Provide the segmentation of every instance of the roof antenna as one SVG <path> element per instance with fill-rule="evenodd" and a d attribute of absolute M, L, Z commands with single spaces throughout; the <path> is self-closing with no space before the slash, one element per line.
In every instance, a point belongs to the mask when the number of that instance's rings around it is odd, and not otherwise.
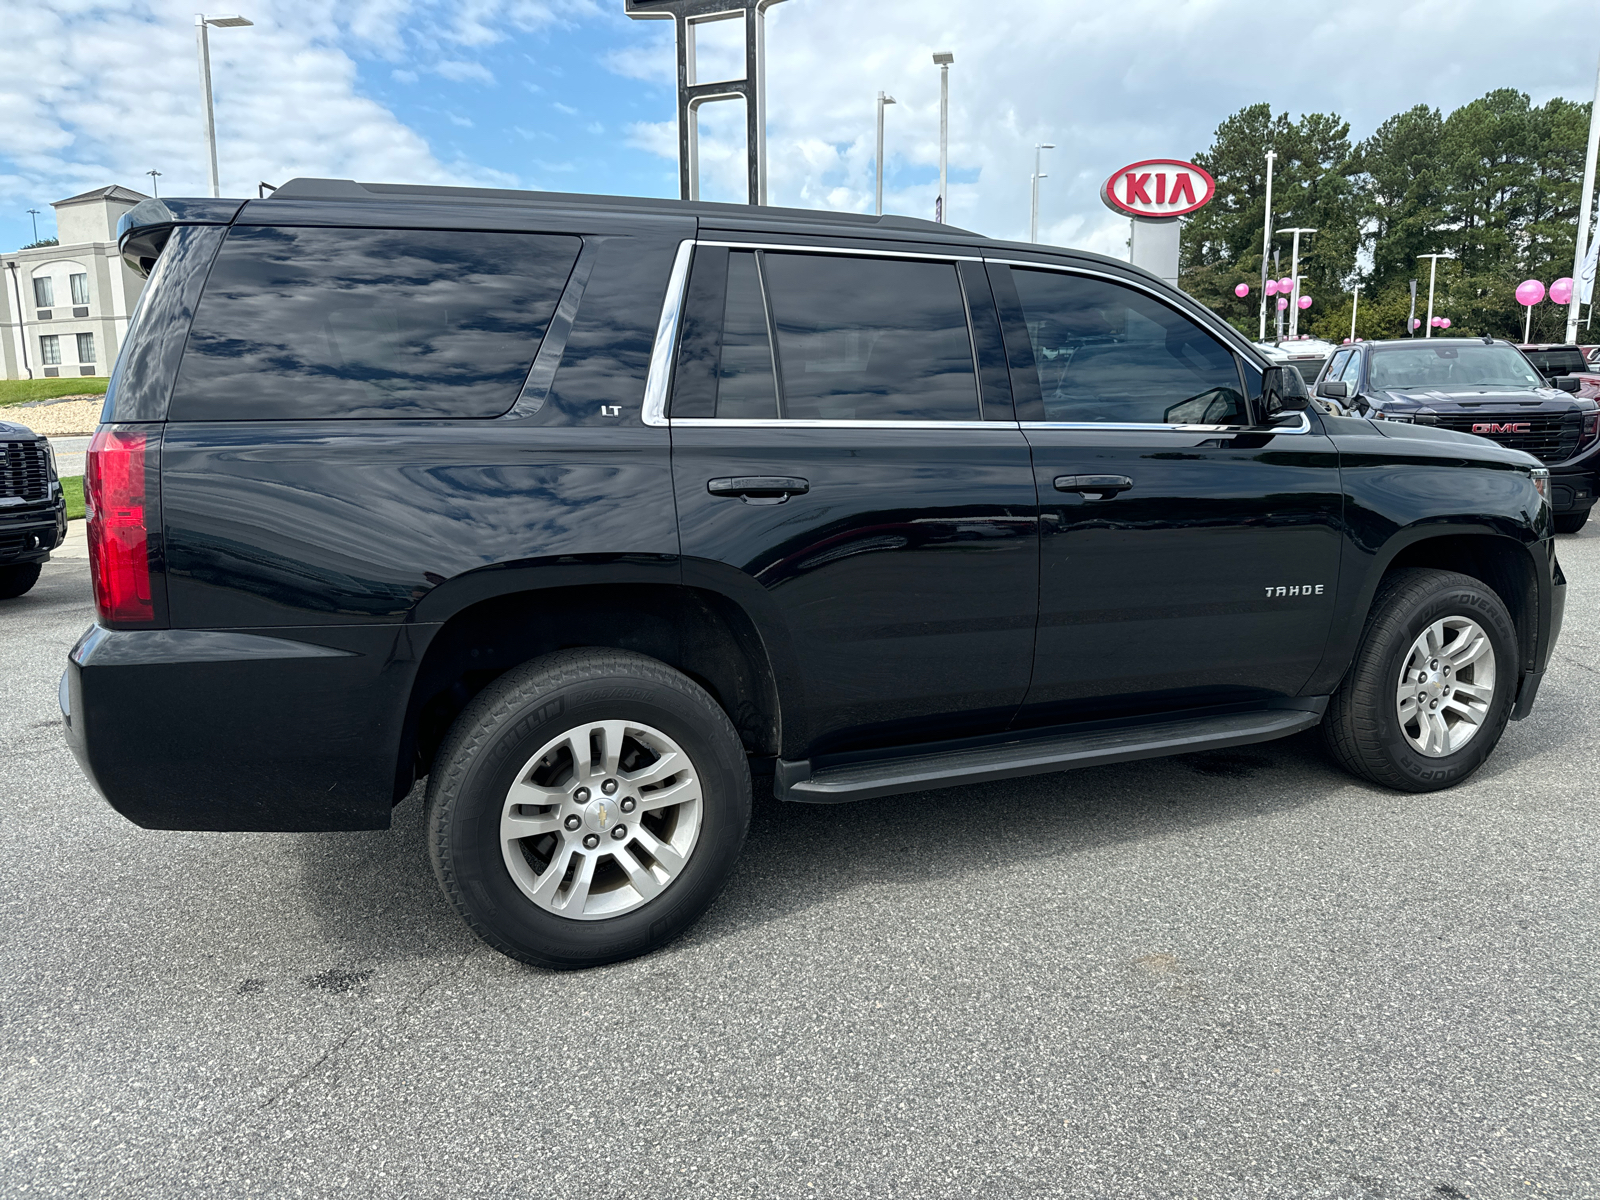
<path fill-rule="evenodd" d="M 1482 341 L 1487 345 L 1493 345 L 1495 340 L 1491 335 L 1484 335 Z"/>
<path fill-rule="evenodd" d="M 263 181 L 258 183 L 258 198 L 264 198 L 267 190 L 276 191 L 279 186 L 267 183 Z"/>

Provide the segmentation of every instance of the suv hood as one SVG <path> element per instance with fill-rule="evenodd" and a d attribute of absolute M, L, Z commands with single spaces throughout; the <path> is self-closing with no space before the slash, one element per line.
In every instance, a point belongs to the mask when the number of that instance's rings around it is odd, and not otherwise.
<path fill-rule="evenodd" d="M 40 440 L 41 436 L 37 434 L 29 428 L 18 423 L 0 420 L 0 438 L 11 440 Z"/>
<path fill-rule="evenodd" d="M 1552 404 L 1562 409 L 1578 404 L 1576 397 L 1555 389 L 1542 388 L 1514 390 L 1483 389 L 1382 391 L 1374 393 L 1384 401 L 1384 406 L 1432 408 L 1436 411 L 1469 411 L 1481 407 L 1539 407 Z"/>

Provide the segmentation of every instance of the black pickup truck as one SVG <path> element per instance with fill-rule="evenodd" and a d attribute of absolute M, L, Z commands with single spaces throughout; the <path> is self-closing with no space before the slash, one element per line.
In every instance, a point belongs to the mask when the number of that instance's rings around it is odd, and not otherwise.
<path fill-rule="evenodd" d="M 32 589 L 52 551 L 63 542 L 67 528 L 66 507 L 53 452 L 47 439 L 21 424 L 0 420 L 0 600 L 19 598 Z"/>
<path fill-rule="evenodd" d="M 924 221 L 736 206 L 302 179 L 261 200 L 147 200 L 122 218 L 121 252 L 149 281 L 116 367 L 86 473 L 97 620 L 72 651 L 60 691 L 68 739 L 99 791 L 133 822 L 162 829 L 321 831 L 377 828 L 423 776 L 431 860 L 446 894 L 480 937 L 523 962 L 571 968 L 641 954 L 681 932 L 712 902 L 741 852 L 756 772 L 787 802 L 833 803 L 1279 738 L 1320 726 L 1338 762 L 1377 785 L 1424 793 L 1466 779 L 1533 704 L 1564 612 L 1545 468 L 1532 456 L 1461 432 L 1315 412 L 1304 384 L 1184 294 L 1118 260 L 996 241 Z"/>

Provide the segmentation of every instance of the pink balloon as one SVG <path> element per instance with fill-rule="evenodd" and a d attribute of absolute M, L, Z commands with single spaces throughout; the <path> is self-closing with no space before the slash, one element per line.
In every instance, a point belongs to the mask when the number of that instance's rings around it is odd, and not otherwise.
<path fill-rule="evenodd" d="M 1439 317 L 1432 317 L 1429 322 L 1432 327 L 1437 328 L 1441 326 L 1443 319 Z"/>
<path fill-rule="evenodd" d="M 1563 277 L 1553 282 L 1549 287 L 1548 297 L 1551 302 L 1560 305 L 1570 304 L 1574 288 L 1574 280 L 1569 277 Z"/>
<path fill-rule="evenodd" d="M 1351 339 L 1347 337 L 1341 340 L 1343 344 L 1347 345 L 1351 343 Z"/>
<path fill-rule="evenodd" d="M 1545 297 L 1545 287 L 1540 281 L 1530 279 L 1519 284 L 1515 292 L 1515 297 L 1519 304 L 1530 307 L 1542 301 Z"/>
<path fill-rule="evenodd" d="M 1278 280 L 1279 291 L 1283 293 L 1291 293 L 1294 288 L 1294 282 L 1292 278 L 1286 277 Z"/>
<path fill-rule="evenodd" d="M 1268 280 L 1265 284 L 1263 290 L 1267 296 L 1271 296 L 1276 295 L 1279 290 L 1277 280 Z"/>
<path fill-rule="evenodd" d="M 1303 310 L 1309 309 L 1312 305 L 1312 297 L 1303 294 L 1298 301 L 1298 307 Z"/>
<path fill-rule="evenodd" d="M 1250 291 L 1249 285 L 1240 282 L 1234 289 L 1235 295 L 1240 298 L 1247 297 Z"/>
<path fill-rule="evenodd" d="M 1422 322 L 1420 318 L 1413 318 L 1411 322 L 1411 326 L 1413 330 L 1421 327 Z"/>
<path fill-rule="evenodd" d="M 1449 328 L 1451 325 L 1451 320 L 1448 318 L 1442 318 L 1440 322 L 1440 328 Z"/>
<path fill-rule="evenodd" d="M 1287 299 L 1282 297 L 1279 297 L 1276 303 L 1277 310 L 1281 312 L 1287 309 L 1289 303 Z"/>

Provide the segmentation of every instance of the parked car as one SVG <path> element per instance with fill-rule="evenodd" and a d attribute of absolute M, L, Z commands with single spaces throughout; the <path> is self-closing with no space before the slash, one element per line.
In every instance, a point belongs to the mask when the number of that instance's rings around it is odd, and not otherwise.
<path fill-rule="evenodd" d="M 1270 740 L 1321 726 L 1336 759 L 1361 779 L 1423 793 L 1467 779 L 1535 700 L 1565 607 L 1544 467 L 1526 452 L 1448 430 L 1314 412 L 1304 383 L 1183 293 L 1117 259 L 989 239 L 928 221 L 769 208 L 301 179 L 260 200 L 146 200 L 122 218 L 121 253 L 149 277 L 89 453 L 97 620 L 71 652 L 60 695 L 68 741 L 99 791 L 132 822 L 159 829 L 311 831 L 386 828 L 393 807 L 424 776 L 428 853 L 449 902 L 487 943 L 524 962 L 575 968 L 659 947 L 705 911 L 733 869 L 749 822 L 752 773 L 769 774 L 780 801 L 833 803 Z"/>
<path fill-rule="evenodd" d="M 33 589 L 50 554 L 65 538 L 67 523 L 65 501 L 57 472 L 55 455 L 47 439 L 21 424 L 0 420 L 0 600 L 18 598 Z"/>
<path fill-rule="evenodd" d="M 1551 499 L 1558 533 L 1576 533 L 1586 522 L 1596 497 L 1596 469 L 1600 462 L 1600 404 L 1582 393 L 1582 377 L 1559 373 L 1553 382 L 1520 348 L 1495 339 L 1437 338 L 1366 342 L 1342 349 L 1332 357 L 1313 388 L 1318 395 L 1336 398 L 1355 414 L 1469 433 L 1536 455 L 1551 471 Z M 1565 363 L 1546 359 L 1551 370 L 1565 372 Z"/>
<path fill-rule="evenodd" d="M 1588 360 L 1581 346 L 1558 344 L 1519 344 L 1517 348 L 1528 358 L 1547 380 L 1555 385 L 1561 378 L 1588 370 Z"/>
<path fill-rule="evenodd" d="M 1318 376 L 1328 357 L 1336 347 L 1331 343 L 1319 339 L 1299 338 L 1292 340 L 1288 339 L 1278 342 L 1257 342 L 1256 347 L 1268 361 L 1294 367 L 1309 386 Z"/>

